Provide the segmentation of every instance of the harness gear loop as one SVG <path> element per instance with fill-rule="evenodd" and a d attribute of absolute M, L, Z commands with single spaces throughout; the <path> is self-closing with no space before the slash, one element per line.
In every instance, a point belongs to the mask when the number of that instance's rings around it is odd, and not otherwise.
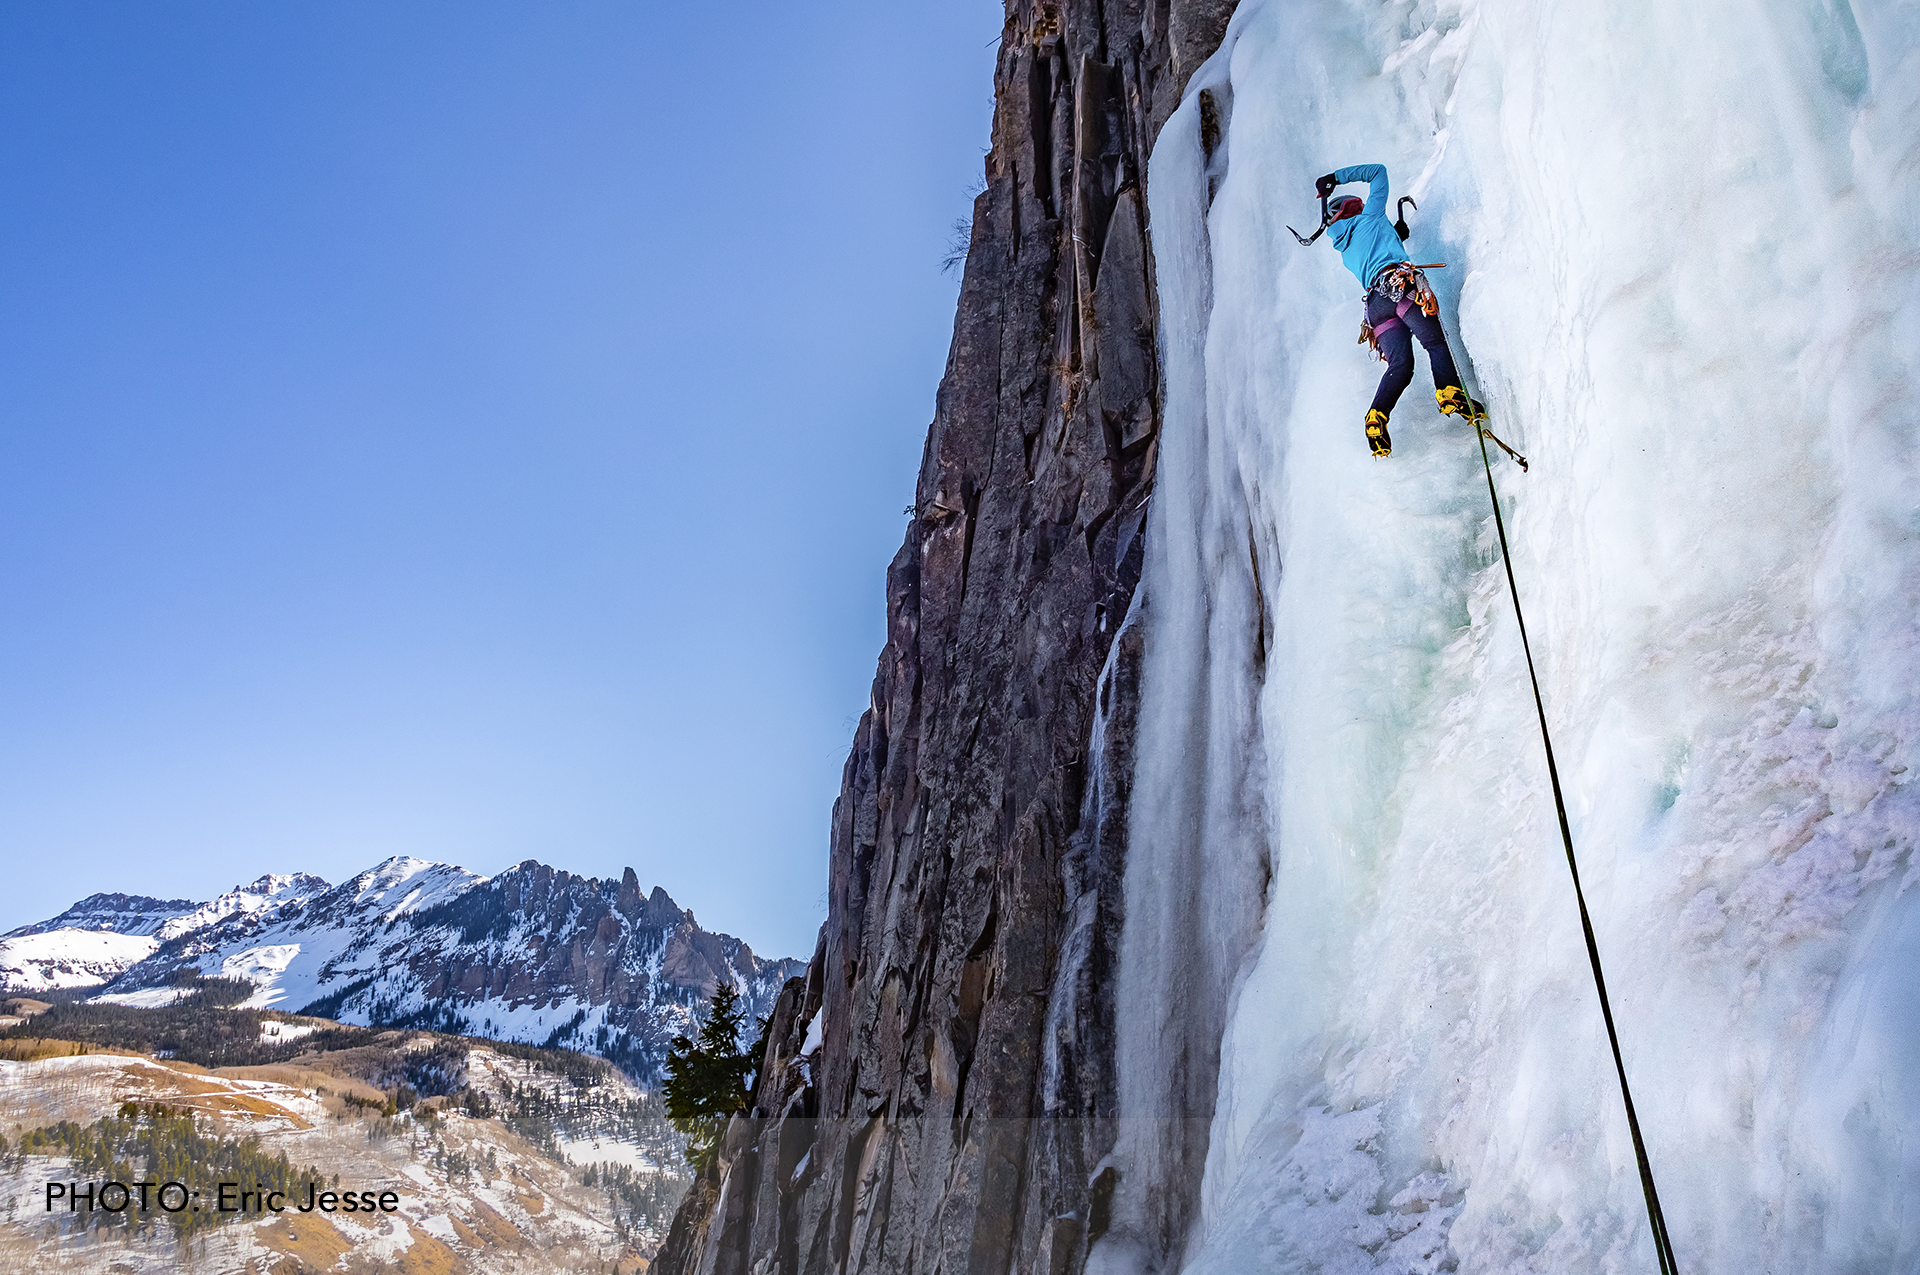
<path fill-rule="evenodd" d="M 1357 344 L 1367 344 L 1373 355 L 1385 362 L 1385 356 L 1379 345 L 1378 334 L 1401 322 L 1399 318 L 1415 303 L 1429 317 L 1437 317 L 1439 306 L 1438 299 L 1422 272 L 1431 268 L 1445 268 L 1445 262 L 1419 266 L 1408 261 L 1385 267 L 1376 275 L 1363 300 L 1378 292 L 1398 306 L 1397 315 L 1383 322 L 1377 327 L 1364 317 Z"/>
<path fill-rule="evenodd" d="M 1481 416 L 1474 420 L 1501 553 L 1529 675 L 1556 812 L 1582 926 L 1582 930 L 1621 1091 L 1661 1275 L 1679 1275 L 1651 1167 L 1630 1090 L 1596 940 L 1580 879 L 1571 831 L 1537 675 L 1524 622 L 1511 555 L 1486 443 L 1492 436 Z M 1454 352 L 1442 326 L 1450 357 Z M 1505 444 L 1493 439 L 1499 446 L 1515 455 Z M 1456 369 L 1464 366 L 1455 358 Z"/>

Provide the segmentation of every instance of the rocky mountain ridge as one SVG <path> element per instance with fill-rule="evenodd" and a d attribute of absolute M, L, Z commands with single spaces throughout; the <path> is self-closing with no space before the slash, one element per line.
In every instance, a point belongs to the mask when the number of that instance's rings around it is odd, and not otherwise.
<path fill-rule="evenodd" d="M 16 930 L 0 944 L 0 991 L 87 987 L 120 1004 L 162 1004 L 176 996 L 185 975 L 245 979 L 256 989 L 247 1006 L 302 1011 L 354 1024 L 420 1027 L 585 1050 L 605 1056 L 644 1082 L 656 1081 L 672 1037 L 688 1029 L 721 979 L 734 984 L 753 1013 L 766 1014 L 782 983 L 802 969 L 800 961 L 760 958 L 736 937 L 705 931 L 660 888 L 643 895 L 631 867 L 619 881 L 581 877 L 529 860 L 492 878 L 404 856 L 391 858 L 336 887 L 307 874 L 265 877 L 204 904 L 108 894 L 93 895 L 55 918 Z"/>
<path fill-rule="evenodd" d="M 331 889 L 330 883 L 310 873 L 267 874 L 204 902 L 181 899 L 167 900 L 115 893 L 95 893 L 55 917 L 9 931 L 0 938 L 7 939 L 68 929 L 154 937 L 162 942 L 208 926 L 235 914 L 271 912 Z"/>
<path fill-rule="evenodd" d="M 191 913 L 198 905 L 189 899 L 162 900 L 146 896 L 102 892 L 88 896 L 54 917 L 44 921 L 21 926 L 0 935 L 1 940 L 67 929 L 149 936 L 172 919 Z"/>

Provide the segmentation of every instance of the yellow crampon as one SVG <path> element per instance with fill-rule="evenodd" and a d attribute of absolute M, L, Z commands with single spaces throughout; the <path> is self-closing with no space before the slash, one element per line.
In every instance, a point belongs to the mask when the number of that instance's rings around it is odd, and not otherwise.
<path fill-rule="evenodd" d="M 1527 459 L 1495 435 L 1488 426 L 1488 417 L 1483 406 L 1473 400 L 1458 386 L 1447 386 L 1436 391 L 1436 400 L 1442 413 L 1451 415 L 1458 414 L 1475 427 L 1480 434 L 1491 441 L 1520 465 L 1524 472 L 1528 469 Z"/>
<path fill-rule="evenodd" d="M 1440 411 L 1445 415 L 1462 414 L 1470 421 L 1477 422 L 1485 420 L 1485 410 L 1470 399 L 1462 388 L 1456 385 L 1450 385 L 1436 390 L 1435 395 Z"/>
<path fill-rule="evenodd" d="M 1391 453 L 1391 442 L 1387 427 L 1388 416 L 1377 409 L 1369 409 L 1366 417 L 1365 432 L 1372 455 L 1379 458 L 1389 457 Z"/>

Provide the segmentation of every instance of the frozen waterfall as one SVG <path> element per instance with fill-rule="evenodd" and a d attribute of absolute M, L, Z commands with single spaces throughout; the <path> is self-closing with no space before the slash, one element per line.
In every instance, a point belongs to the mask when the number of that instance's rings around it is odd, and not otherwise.
<path fill-rule="evenodd" d="M 1652 1246 L 1557 830 L 1473 433 L 1434 411 L 1424 359 L 1394 418 L 1394 457 L 1370 459 L 1360 422 L 1380 368 L 1357 343 L 1360 291 L 1326 242 L 1302 250 L 1283 227 L 1316 221 L 1315 176 L 1377 160 L 1420 205 L 1409 250 L 1433 271 L 1469 380 L 1533 469 L 1496 468 L 1586 882 L 1631 1075 L 1681 1269 L 1698 1273 L 1920 1271 L 1920 789 L 1911 783 L 1920 736 L 1920 473 L 1920 5 L 1840 0 L 1631 0 L 1593 6 L 1515 0 L 1246 2 L 1156 148 L 1149 186 L 1168 394 L 1140 622 L 1148 625 L 1119 992 L 1122 1123 L 1112 1229 L 1090 1258 L 1093 1271 L 1653 1271 Z M 1202 138 L 1200 91 L 1220 129 Z"/>

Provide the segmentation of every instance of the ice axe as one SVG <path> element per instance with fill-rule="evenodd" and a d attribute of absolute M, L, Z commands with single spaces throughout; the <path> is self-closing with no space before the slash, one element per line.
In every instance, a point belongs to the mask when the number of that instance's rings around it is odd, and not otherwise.
<path fill-rule="evenodd" d="M 1302 246 L 1309 246 L 1321 236 L 1334 219 L 1330 209 L 1330 197 L 1338 184 L 1334 174 L 1330 173 L 1316 179 L 1315 186 L 1321 205 L 1321 223 L 1312 236 L 1303 236 L 1289 225 L 1286 227 Z"/>
<path fill-rule="evenodd" d="M 1302 246 L 1310 246 L 1322 235 L 1332 219 L 1328 201 L 1329 197 L 1329 191 L 1322 191 L 1320 197 L 1322 216 L 1319 226 L 1311 236 L 1303 236 L 1289 225 L 1285 226 Z"/>
<path fill-rule="evenodd" d="M 1322 235 L 1332 220 L 1329 205 L 1329 195 L 1321 194 L 1322 218 L 1319 228 L 1310 236 L 1303 236 L 1288 224 L 1287 228 L 1302 246 L 1310 246 Z M 1392 224 L 1399 238 L 1403 243 L 1409 238 L 1411 232 L 1405 218 L 1405 206 L 1410 204 L 1418 211 L 1418 204 L 1412 197 L 1402 196 L 1396 204 L 1396 221 Z"/>

